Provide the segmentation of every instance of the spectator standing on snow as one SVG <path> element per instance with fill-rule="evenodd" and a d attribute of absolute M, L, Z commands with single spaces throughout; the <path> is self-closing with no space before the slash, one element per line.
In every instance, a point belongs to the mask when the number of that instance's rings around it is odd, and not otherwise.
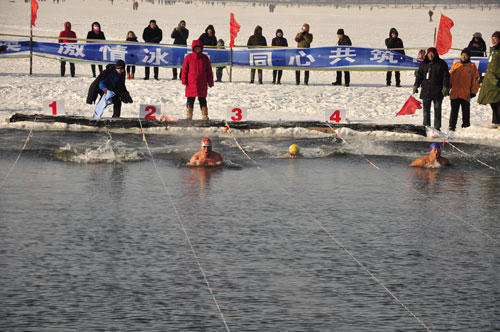
<path fill-rule="evenodd" d="M 157 26 L 156 21 L 155 19 L 151 20 L 148 26 L 144 29 L 143 34 L 143 40 L 147 43 L 154 43 L 158 44 L 161 42 L 162 38 L 162 30 Z M 150 72 L 150 67 L 145 67 L 145 76 L 144 80 L 149 80 Z M 155 66 L 154 69 L 154 79 L 158 80 L 159 72 L 159 67 Z"/>
<path fill-rule="evenodd" d="M 276 33 L 276 37 L 272 39 L 272 46 L 277 47 L 288 47 L 287 39 L 283 37 L 283 33 L 282 29 L 277 29 Z M 283 72 L 283 70 L 273 70 L 273 84 L 280 84 Z"/>
<path fill-rule="evenodd" d="M 490 104 L 493 114 L 492 124 L 487 127 L 493 128 L 500 128 L 500 41 L 500 31 L 495 31 L 491 38 L 492 46 L 490 49 L 490 54 L 487 69 L 483 79 L 478 99 L 478 103 L 483 105 Z"/>
<path fill-rule="evenodd" d="M 216 82 L 222 82 L 223 72 L 223 68 L 224 70 L 225 66 L 220 66 L 216 67 Z M 217 44 L 217 48 L 220 49 L 224 49 L 224 44 L 225 46 L 224 40 L 220 39 L 219 39 Z"/>
<path fill-rule="evenodd" d="M 248 49 L 252 48 L 256 48 L 260 46 L 267 46 L 267 42 L 265 37 L 262 34 L 262 27 L 258 25 L 257 25 L 252 36 L 250 36 L 247 42 Z M 252 67 L 251 72 L 250 79 L 250 83 L 254 83 L 256 69 Z M 262 69 L 258 69 L 258 80 L 259 84 L 263 84 Z"/>
<path fill-rule="evenodd" d="M 385 43 L 388 49 L 397 49 L 392 51 L 405 55 L 403 54 L 405 54 L 403 42 L 398 36 L 398 32 L 396 28 L 391 28 L 389 34 L 389 38 L 385 39 Z M 395 71 L 395 75 L 396 87 L 401 87 L 400 72 L 401 71 Z M 388 71 L 386 75 L 386 86 L 390 86 L 391 84 L 392 72 Z"/>
<path fill-rule="evenodd" d="M 185 95 L 187 98 L 186 109 L 187 115 L 187 120 L 192 120 L 195 98 L 197 97 L 200 104 L 201 111 L 203 120 L 209 120 L 208 115 L 208 109 L 206 100 L 208 87 L 214 87 L 212 68 L 210 61 L 207 55 L 203 54 L 203 43 L 199 40 L 192 40 L 192 48 L 193 52 L 187 55 L 184 60 L 181 77 L 182 81 L 182 84 L 186 86 Z"/>
<path fill-rule="evenodd" d="M 470 127 L 470 100 L 475 97 L 479 89 L 479 83 L 476 82 L 479 78 L 479 74 L 475 64 L 470 61 L 470 55 L 471 53 L 469 49 L 464 49 L 461 53 L 461 61 L 454 63 L 450 71 L 450 92 L 451 110 L 449 122 L 449 130 L 454 131 L 457 123 L 459 108 L 462 107 L 462 128 Z"/>
<path fill-rule="evenodd" d="M 105 36 L 101 29 L 99 22 L 93 22 L 90 30 L 87 35 L 87 43 L 91 43 L 93 42 L 88 40 L 105 40 Z M 96 66 L 95 64 L 91 64 L 91 68 L 93 75 L 93 77 L 96 77 Z M 102 65 L 98 65 L 99 70 L 99 74 L 103 72 L 103 67 Z"/>
<path fill-rule="evenodd" d="M 430 126 L 431 122 L 431 116 L 430 111 L 431 103 L 434 103 L 434 128 L 440 131 L 441 125 L 441 119 L 442 101 L 444 97 L 449 95 L 449 81 L 450 77 L 447 64 L 438 55 L 436 48 L 432 47 L 427 49 L 427 53 L 424 61 L 420 64 L 413 89 L 414 94 L 418 93 L 418 89 L 421 85 L 421 90 L 420 97 L 423 101 L 423 126 Z"/>
<path fill-rule="evenodd" d="M 302 27 L 300 32 L 296 35 L 295 40 L 297 43 L 297 47 L 300 48 L 310 48 L 310 46 L 313 40 L 313 35 L 309 32 L 310 28 L 309 24 L 305 23 Z M 308 85 L 309 77 L 309 71 L 305 71 L 304 74 L 304 85 Z M 300 71 L 296 71 L 296 85 L 300 85 Z"/>
<path fill-rule="evenodd" d="M 127 65 L 126 68 L 127 75 L 127 79 L 133 79 L 135 78 L 135 74 L 136 66 L 134 65 Z M 138 41 L 137 37 L 133 31 L 129 31 L 127 34 L 127 36 L 126 41 L 131 42 L 138 42 Z"/>
<path fill-rule="evenodd" d="M 428 12 L 429 18 L 429 22 L 430 22 L 434 21 L 432 20 L 433 12 L 430 8 Z"/>
<path fill-rule="evenodd" d="M 187 40 L 189 36 L 189 31 L 186 27 L 186 22 L 183 20 L 181 20 L 178 25 L 173 30 L 171 36 L 174 40 L 173 44 L 176 45 L 183 46 L 187 46 Z M 173 75 L 172 80 L 176 80 L 177 78 L 177 68 L 172 68 L 172 73 Z"/>
<path fill-rule="evenodd" d="M 338 29 L 337 33 L 338 41 L 337 45 L 342 45 L 349 46 L 353 45 L 350 39 L 347 35 L 344 34 L 344 30 L 341 28 L 342 29 Z M 336 81 L 331 84 L 335 85 L 342 85 L 342 71 L 337 71 L 336 74 Z M 344 75 L 345 85 L 347 87 L 349 87 L 350 83 L 350 72 L 348 71 L 344 71 Z"/>
<path fill-rule="evenodd" d="M 215 31 L 213 25 L 208 25 L 204 33 L 200 35 L 199 40 L 202 42 L 203 46 L 217 46 L 217 39 L 215 35 Z"/>
<path fill-rule="evenodd" d="M 58 43 L 75 43 L 78 41 L 74 40 L 77 38 L 75 32 L 71 30 L 71 23 L 68 21 L 64 23 L 64 30 L 60 32 L 59 36 Z M 61 61 L 60 65 L 61 71 L 61 76 L 64 77 L 65 75 L 65 69 L 66 61 L 62 60 Z M 76 76 L 75 75 L 75 64 L 71 61 L 69 65 L 70 67 L 70 72 L 72 77 Z M 74 39 L 73 40 L 69 39 L 65 39 L 67 38 L 72 38 Z"/>
<path fill-rule="evenodd" d="M 471 55 L 471 57 L 485 57 L 486 55 L 486 44 L 482 37 L 481 33 L 477 32 L 475 32 L 472 39 L 467 47 L 470 51 Z"/>

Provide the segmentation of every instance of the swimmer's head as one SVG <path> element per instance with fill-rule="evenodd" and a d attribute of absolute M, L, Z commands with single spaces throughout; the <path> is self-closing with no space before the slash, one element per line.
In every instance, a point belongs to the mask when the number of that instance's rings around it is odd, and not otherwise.
<path fill-rule="evenodd" d="M 300 151 L 298 146 L 296 145 L 298 144 L 292 144 L 289 148 L 289 153 L 299 153 Z"/>
<path fill-rule="evenodd" d="M 441 148 L 439 143 L 431 143 L 430 147 L 430 151 L 434 150 L 432 149 L 436 149 L 440 150 Z"/>
<path fill-rule="evenodd" d="M 211 140 L 207 137 L 204 137 L 201 143 L 202 148 L 203 147 L 211 147 L 212 145 L 212 144 Z"/>

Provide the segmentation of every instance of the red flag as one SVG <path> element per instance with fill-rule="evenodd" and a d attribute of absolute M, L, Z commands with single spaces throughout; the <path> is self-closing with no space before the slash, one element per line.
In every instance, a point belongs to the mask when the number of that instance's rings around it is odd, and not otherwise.
<path fill-rule="evenodd" d="M 233 47 L 235 46 L 234 41 L 237 36 L 237 35 L 240 30 L 240 26 L 235 19 L 233 13 L 231 13 L 230 16 L 230 46 Z"/>
<path fill-rule="evenodd" d="M 402 108 L 396 115 L 397 116 L 404 115 L 408 115 L 415 114 L 416 109 L 422 109 L 422 103 L 412 96 L 410 96 L 408 100 L 407 100 Z"/>
<path fill-rule="evenodd" d="M 35 0 L 31 0 L 31 24 L 32 26 L 36 26 L 35 24 L 37 17 L 37 11 L 39 6 L 37 1 Z"/>
<path fill-rule="evenodd" d="M 439 27 L 437 35 L 436 44 L 436 48 L 439 55 L 446 54 L 450 49 L 452 44 L 452 40 L 451 29 L 454 25 L 454 22 L 449 18 L 442 14 L 441 14 Z"/>

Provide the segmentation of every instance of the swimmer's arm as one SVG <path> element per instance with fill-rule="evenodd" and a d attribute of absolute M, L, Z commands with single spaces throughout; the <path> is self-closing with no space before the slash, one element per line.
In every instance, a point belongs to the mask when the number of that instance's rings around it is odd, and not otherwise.
<path fill-rule="evenodd" d="M 199 158 L 199 154 L 197 153 L 194 155 L 193 155 L 188 163 L 188 165 L 193 166 L 199 166 L 200 164 Z"/>
<path fill-rule="evenodd" d="M 412 162 L 409 166 L 414 167 L 421 167 L 425 166 L 425 157 L 420 157 L 422 158 L 419 158 Z"/>
<path fill-rule="evenodd" d="M 452 166 L 451 162 L 447 159 L 442 157 L 441 159 L 440 157 L 440 164 L 446 166 Z"/>

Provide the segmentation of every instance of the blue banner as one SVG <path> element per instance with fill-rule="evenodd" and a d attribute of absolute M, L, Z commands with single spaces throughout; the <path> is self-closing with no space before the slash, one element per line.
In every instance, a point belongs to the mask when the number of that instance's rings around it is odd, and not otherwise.
<path fill-rule="evenodd" d="M 291 48 L 270 48 L 232 49 L 232 65 L 237 67 L 270 69 L 313 70 L 358 70 L 373 71 L 416 70 L 420 63 L 417 59 L 392 51 L 380 49 L 344 46 L 334 46 L 303 49 Z M 190 47 L 165 46 L 158 44 L 130 43 L 126 44 L 116 43 L 59 43 L 33 42 L 33 53 L 62 58 L 93 62 L 113 63 L 119 60 L 124 60 L 127 64 L 145 66 L 181 67 L 186 55 L 192 52 Z M 204 53 L 208 55 L 213 66 L 222 66 L 231 64 L 231 53 L 229 49 L 205 48 Z M 7 54 L 29 51 L 29 41 L 14 42 L 0 41 L 0 45 L 8 45 Z M 488 63 L 486 58 L 471 58 L 478 68 L 479 72 L 484 73 Z M 445 60 L 450 68 L 460 58 L 450 58 Z"/>

